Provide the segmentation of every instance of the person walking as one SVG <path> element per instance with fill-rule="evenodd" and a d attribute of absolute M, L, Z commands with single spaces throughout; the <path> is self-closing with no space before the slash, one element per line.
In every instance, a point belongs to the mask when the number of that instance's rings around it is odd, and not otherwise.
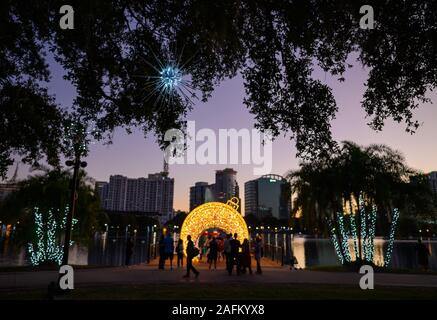
<path fill-rule="evenodd" d="M 260 236 L 258 234 L 255 239 L 255 258 L 257 267 L 256 272 L 258 274 L 262 274 L 261 263 L 261 259 L 263 255 L 262 240 Z"/>
<path fill-rule="evenodd" d="M 174 241 L 172 237 L 171 236 L 170 232 L 168 232 L 164 240 L 164 249 L 165 259 L 169 259 L 170 263 L 170 270 L 172 270 L 172 263 L 174 255 Z M 164 263 L 165 265 L 165 260 Z"/>
<path fill-rule="evenodd" d="M 165 259 L 165 247 L 164 240 L 165 240 L 164 236 L 164 232 L 162 232 L 158 243 L 159 251 L 159 261 L 158 268 L 163 270 L 164 269 Z"/>
<path fill-rule="evenodd" d="M 200 272 L 193 266 L 192 262 L 193 258 L 199 254 L 199 249 L 197 249 L 194 245 L 193 241 L 191 239 L 191 235 L 187 235 L 187 245 L 186 249 L 187 255 L 187 272 L 184 278 L 189 278 L 190 276 L 190 272 L 191 270 L 195 274 L 196 278 L 199 276 Z"/>
<path fill-rule="evenodd" d="M 219 262 L 225 258 L 224 255 L 224 242 L 223 237 L 222 239 L 221 237 L 217 239 L 218 245 L 218 260 Z"/>
<path fill-rule="evenodd" d="M 209 268 L 210 270 L 213 263 L 214 265 L 214 269 L 217 269 L 218 250 L 218 245 L 217 241 L 215 237 L 213 237 L 209 244 Z"/>
<path fill-rule="evenodd" d="M 133 252 L 133 247 L 134 245 L 131 239 L 131 237 L 128 237 L 126 244 L 125 265 L 128 266 L 130 265 L 131 259 Z"/>
<path fill-rule="evenodd" d="M 204 248 L 205 255 L 207 258 L 207 263 L 209 264 L 211 260 L 210 257 L 210 243 L 212 240 L 212 236 L 210 235 L 209 234 L 206 243 L 205 241 Z"/>
<path fill-rule="evenodd" d="M 226 270 L 227 270 L 230 275 L 231 273 L 232 268 L 231 259 L 231 249 L 230 242 L 232 238 L 232 235 L 227 233 L 226 238 L 224 241 L 224 251 L 226 262 Z"/>
<path fill-rule="evenodd" d="M 241 261 L 241 271 L 244 273 L 246 273 L 248 268 L 248 270 L 250 275 L 252 275 L 251 260 L 250 245 L 248 239 L 244 239 L 242 246 Z"/>
<path fill-rule="evenodd" d="M 418 259 L 418 263 L 420 267 L 426 271 L 427 269 L 428 271 L 429 261 L 429 252 L 426 246 L 423 244 L 421 239 L 419 239 L 417 244 L 416 247 L 417 255 Z"/>
<path fill-rule="evenodd" d="M 184 256 L 183 247 L 183 240 L 181 239 L 179 239 L 176 247 L 177 259 L 177 267 L 183 267 L 183 254 Z"/>
<path fill-rule="evenodd" d="M 232 271 L 234 267 L 234 264 L 236 267 L 237 275 L 239 275 L 241 266 L 240 267 L 239 251 L 240 253 L 241 244 L 239 240 L 238 241 L 238 237 L 237 233 L 234 233 L 234 236 L 232 240 L 230 240 L 231 254 L 231 268 L 229 274 L 230 276 L 232 273 Z"/>

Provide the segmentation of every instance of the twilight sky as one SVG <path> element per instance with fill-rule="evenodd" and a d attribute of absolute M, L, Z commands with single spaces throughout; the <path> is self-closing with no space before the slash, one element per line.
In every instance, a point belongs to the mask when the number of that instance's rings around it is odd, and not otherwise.
<path fill-rule="evenodd" d="M 414 168 L 427 172 L 437 169 L 437 151 L 435 139 L 437 139 L 437 110 L 432 103 L 424 105 L 415 113 L 417 119 L 423 123 L 416 134 L 412 135 L 405 132 L 405 125 L 387 121 L 383 132 L 374 132 L 366 124 L 365 114 L 360 105 L 365 88 L 364 84 L 368 73 L 352 59 L 349 60 L 355 66 L 344 74 L 346 81 L 341 83 L 323 72 L 316 69 L 314 76 L 327 83 L 332 89 L 339 108 L 338 116 L 332 123 L 333 136 L 337 141 L 350 140 L 363 145 L 374 143 L 383 143 L 401 151 L 405 156 L 409 165 Z M 110 174 L 121 174 L 130 177 L 139 177 L 162 170 L 163 154 L 158 147 L 152 134 L 146 140 L 140 130 L 128 136 L 123 130 L 117 130 L 114 135 L 113 144 L 109 146 L 97 144 L 91 146 L 89 155 L 86 160 L 88 164 L 87 170 L 89 175 L 97 180 L 108 181 Z M 197 102 L 186 120 L 196 120 L 196 130 L 203 128 L 212 128 L 218 135 L 218 129 L 240 128 L 253 128 L 253 117 L 243 104 L 244 90 L 241 76 L 224 82 L 217 88 L 207 103 Z M 175 178 L 175 190 L 174 209 L 189 210 L 189 187 L 197 181 L 214 182 L 214 170 L 231 167 L 238 171 L 237 178 L 240 188 L 240 193 L 244 205 L 244 182 L 255 178 L 252 165 L 170 165 L 170 177 Z M 287 137 L 278 137 L 273 144 L 273 173 L 282 175 L 291 169 L 298 169 L 298 161 L 295 156 L 294 142 Z M 62 79 L 63 69 L 52 60 L 48 60 L 52 71 L 52 80 L 49 85 L 50 92 L 55 94 L 58 102 L 65 106 L 71 105 L 75 92 L 73 87 Z M 26 166 L 21 166 L 19 178 L 26 177 L 29 173 Z M 436 92 L 429 95 L 434 104 L 437 100 Z M 13 173 L 13 168 L 9 169 L 9 176 Z"/>

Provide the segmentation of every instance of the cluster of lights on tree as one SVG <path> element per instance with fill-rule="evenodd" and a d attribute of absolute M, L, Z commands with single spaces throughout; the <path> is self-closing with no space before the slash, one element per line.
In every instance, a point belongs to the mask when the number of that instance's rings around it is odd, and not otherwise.
<path fill-rule="evenodd" d="M 390 229 L 388 245 L 384 261 L 384 265 L 387 267 L 390 264 L 392 253 L 394 243 L 394 239 L 396 227 L 399 217 L 399 211 L 396 207 L 393 211 L 393 215 L 391 224 Z"/>
<path fill-rule="evenodd" d="M 337 213 L 338 221 L 341 237 L 341 242 L 343 253 L 344 258 L 347 262 L 351 262 L 351 258 L 349 250 L 349 246 L 348 241 L 349 237 L 346 231 L 344 224 L 344 217 L 343 213 Z"/>
<path fill-rule="evenodd" d="M 64 125 L 64 132 L 63 143 L 68 153 L 74 154 L 78 152 L 82 155 L 86 155 L 88 151 L 88 145 L 101 138 L 101 132 L 96 126 L 92 125 L 83 124 L 78 122 L 71 121 Z"/>
<path fill-rule="evenodd" d="M 353 214 L 352 205 L 350 208 L 349 216 L 351 232 L 353 243 L 354 248 L 355 258 L 357 257 L 358 249 L 358 242 L 357 231 L 354 213 Z"/>
<path fill-rule="evenodd" d="M 330 235 L 331 241 L 333 245 L 337 256 L 341 264 L 344 264 L 345 260 L 343 257 L 342 251 L 339 244 L 338 238 L 335 232 L 337 230 L 332 226 L 332 222 L 328 219 L 327 218 L 328 227 L 330 231 Z"/>
<path fill-rule="evenodd" d="M 59 264 L 62 262 L 63 248 L 59 240 L 61 231 L 65 228 L 66 220 L 66 215 L 69 209 L 68 207 L 65 208 L 62 219 L 61 219 L 59 224 L 53 214 L 52 208 L 50 209 L 44 214 L 38 207 L 34 207 L 33 211 L 35 226 L 35 236 L 36 240 L 35 243 L 28 243 L 28 249 L 31 265 L 39 265 L 43 263 L 52 262 Z M 77 219 L 73 219 L 73 225 L 77 223 Z M 58 209 L 58 214 L 60 214 L 60 210 Z M 71 241 L 70 245 L 74 243 Z"/>
<path fill-rule="evenodd" d="M 377 208 L 376 205 L 372 205 L 372 210 L 369 217 L 368 218 L 369 225 L 368 234 L 365 240 L 364 252 L 365 260 L 368 261 L 373 262 L 374 254 L 374 243 L 376 227 L 377 212 Z"/>
<path fill-rule="evenodd" d="M 217 202 L 209 202 L 199 206 L 188 214 L 181 228 L 180 238 L 185 242 L 188 235 L 191 235 L 193 243 L 196 243 L 205 230 L 212 229 L 216 229 L 221 230 L 227 233 L 237 233 L 240 240 L 249 239 L 249 232 L 245 220 L 237 210 L 239 201 L 234 198 L 225 203 Z"/>
<path fill-rule="evenodd" d="M 355 260 L 357 259 L 360 246 L 363 250 L 363 258 L 366 262 L 373 263 L 374 255 L 374 243 L 376 227 L 377 211 L 376 205 L 373 205 L 371 211 L 367 212 L 368 207 L 365 202 L 363 195 L 361 195 L 359 201 L 360 209 L 354 211 L 353 206 L 349 203 L 349 230 L 346 229 L 344 217 L 345 216 L 344 212 L 337 213 L 335 222 L 339 229 L 336 233 L 336 228 L 333 226 L 332 221 L 328 220 L 328 227 L 330 231 L 330 236 L 336 253 L 341 263 L 351 262 L 352 260 L 348 242 L 350 237 L 352 238 L 355 256 Z M 397 222 L 399 218 L 399 210 L 394 208 L 392 222 L 390 228 L 388 247 L 385 255 L 384 264 L 386 267 L 390 262 L 393 248 L 394 238 Z M 361 243 L 358 241 L 356 224 L 355 220 L 357 215 L 359 215 L 360 221 L 360 231 Z"/>
<path fill-rule="evenodd" d="M 366 227 L 367 223 L 366 224 L 367 217 L 365 205 L 364 200 L 362 194 L 360 194 L 359 199 L 359 203 L 360 207 L 359 211 L 361 227 L 360 234 L 361 238 L 363 242 L 364 251 L 366 251 L 367 237 Z"/>

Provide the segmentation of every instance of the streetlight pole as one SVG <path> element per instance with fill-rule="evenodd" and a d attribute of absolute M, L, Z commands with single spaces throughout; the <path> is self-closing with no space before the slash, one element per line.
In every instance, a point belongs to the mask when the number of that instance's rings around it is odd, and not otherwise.
<path fill-rule="evenodd" d="M 81 162 L 80 157 L 81 154 L 80 151 L 75 151 L 75 159 L 66 161 L 67 166 L 73 167 L 73 175 L 71 189 L 71 193 L 69 209 L 67 216 L 65 235 L 63 254 L 62 265 L 68 265 L 69 255 L 69 251 L 71 238 L 71 234 L 73 217 L 74 216 L 77 197 L 77 191 L 78 179 L 79 171 L 80 167 L 85 168 L 87 164 L 86 162 Z"/>

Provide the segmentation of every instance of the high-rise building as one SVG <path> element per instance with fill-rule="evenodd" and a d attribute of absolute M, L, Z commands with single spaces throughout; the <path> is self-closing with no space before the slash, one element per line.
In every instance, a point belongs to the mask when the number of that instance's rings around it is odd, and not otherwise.
<path fill-rule="evenodd" d="M 107 206 L 108 199 L 108 195 L 109 183 L 105 181 L 96 181 L 95 186 L 95 190 L 100 197 L 101 206 L 102 208 L 106 208 L 108 205 Z"/>
<path fill-rule="evenodd" d="M 204 204 L 205 203 L 215 201 L 214 189 L 215 185 L 213 184 L 209 184 L 206 182 L 196 182 L 194 186 L 190 187 L 190 211 L 191 211 L 200 205 Z"/>
<path fill-rule="evenodd" d="M 102 207 L 107 210 L 123 212 L 133 212 L 156 213 L 160 218 L 161 223 L 165 222 L 173 217 L 174 178 L 169 178 L 165 172 L 161 173 L 149 174 L 147 178 L 139 178 L 135 179 L 126 177 L 121 175 L 114 175 L 110 176 L 109 182 L 96 182 L 96 189 L 99 193 Z"/>
<path fill-rule="evenodd" d="M 190 211 L 191 211 L 198 206 L 203 204 L 205 203 L 207 188 L 208 190 L 208 183 L 206 182 L 196 182 L 194 186 L 190 187 Z"/>
<path fill-rule="evenodd" d="M 238 184 L 236 180 L 236 176 L 237 172 L 231 168 L 227 168 L 223 170 L 217 170 L 215 176 L 215 184 L 209 184 L 206 182 L 196 182 L 194 186 L 190 187 L 190 211 L 202 204 L 215 201 L 225 203 L 233 197 L 239 198 L 239 188 Z M 238 209 L 239 212 L 241 212 L 241 205 Z"/>
<path fill-rule="evenodd" d="M 239 191 L 238 184 L 236 180 L 236 176 L 237 172 L 231 168 L 227 168 L 223 170 L 217 170 L 215 176 L 215 185 L 214 190 L 215 196 L 215 200 L 221 202 L 225 203 L 233 197 L 239 197 Z"/>
<path fill-rule="evenodd" d="M 437 171 L 433 171 L 429 173 L 428 176 L 430 182 L 430 186 L 432 191 L 435 197 L 436 196 L 437 198 Z"/>
<path fill-rule="evenodd" d="M 257 179 L 249 181 L 245 183 L 245 215 L 251 214 L 260 219 L 267 216 L 272 216 L 278 219 L 288 219 L 291 211 L 291 186 L 289 182 L 281 176 L 277 175 L 265 175 Z"/>

